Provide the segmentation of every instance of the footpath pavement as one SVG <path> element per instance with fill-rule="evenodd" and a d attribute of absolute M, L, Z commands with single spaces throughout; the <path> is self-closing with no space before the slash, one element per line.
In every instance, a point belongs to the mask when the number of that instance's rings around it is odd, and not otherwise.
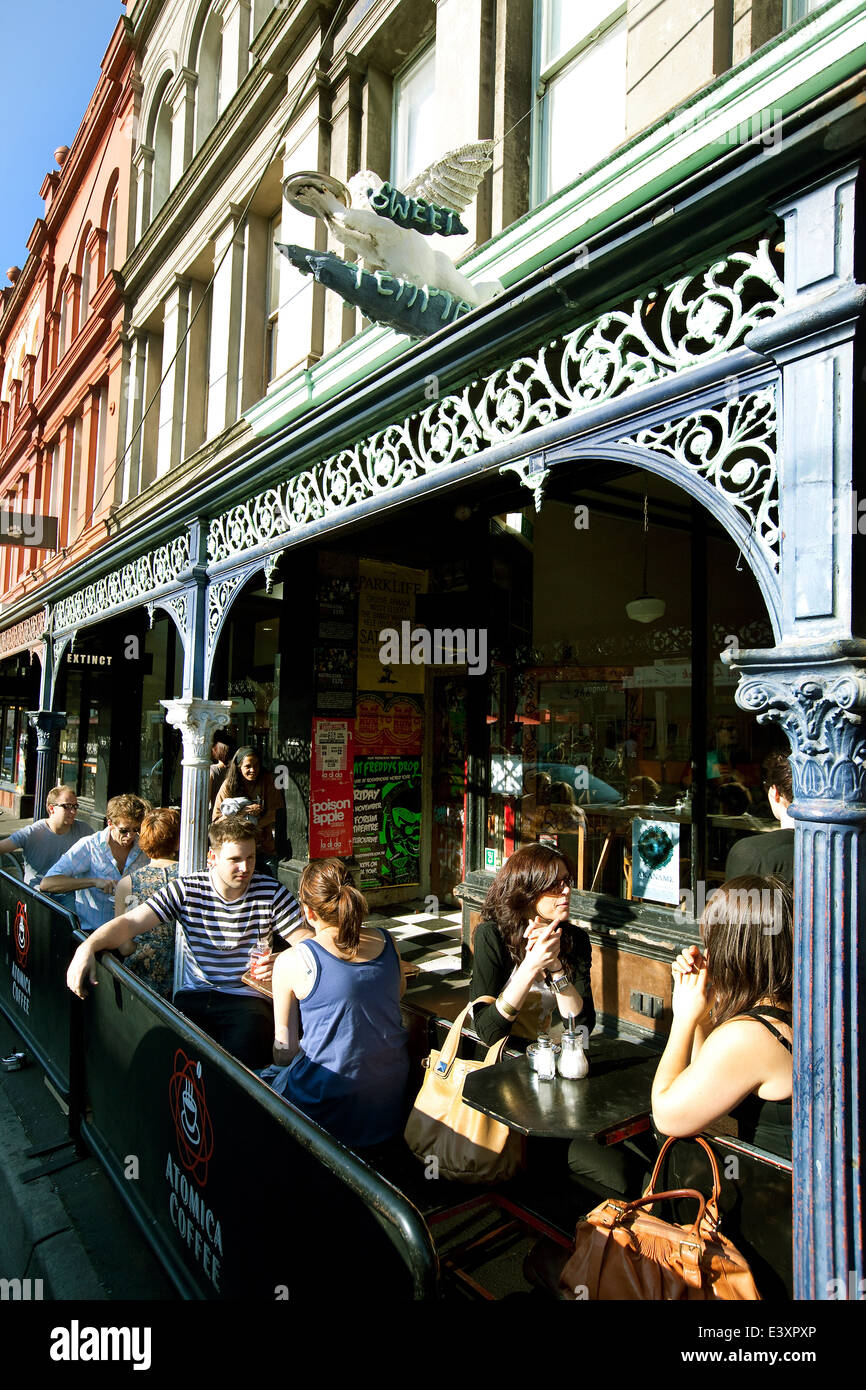
<path fill-rule="evenodd" d="M 47 1085 L 38 1063 L 29 1055 L 22 1070 L 0 1073 L 0 1299 L 92 1301 L 123 1300 L 175 1301 L 176 1293 L 105 1173 L 94 1158 L 77 1154 L 69 1142 L 66 1117 Z M 28 1048 L 4 1015 L 0 1013 L 0 1058 Z M 30 821 L 0 815 L 0 840 Z M 66 1165 L 39 1177 L 33 1174 L 66 1161 Z"/>

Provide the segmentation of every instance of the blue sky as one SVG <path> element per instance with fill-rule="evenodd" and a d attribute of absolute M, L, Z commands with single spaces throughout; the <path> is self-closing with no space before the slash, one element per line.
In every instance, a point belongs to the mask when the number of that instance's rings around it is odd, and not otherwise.
<path fill-rule="evenodd" d="M 12 265 L 23 266 L 27 255 L 26 244 L 34 223 L 45 209 L 38 192 L 46 173 L 56 168 L 52 152 L 62 144 L 71 145 L 100 74 L 100 63 L 118 18 L 126 11 L 119 0 L 5 0 L 0 0 L 0 32 L 3 36 L 0 69 L 0 284 L 6 286 L 5 269 Z"/>

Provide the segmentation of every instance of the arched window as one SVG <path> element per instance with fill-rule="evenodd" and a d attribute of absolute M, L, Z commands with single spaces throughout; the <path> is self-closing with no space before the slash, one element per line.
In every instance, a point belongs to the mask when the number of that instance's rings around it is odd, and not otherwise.
<path fill-rule="evenodd" d="M 88 245 L 91 232 L 90 223 L 85 229 L 81 242 L 79 261 L 79 273 L 81 277 L 78 331 L 84 326 L 89 314 L 89 303 L 92 285 L 91 262 L 91 250 Z"/>
<path fill-rule="evenodd" d="M 212 129 L 220 113 L 222 89 L 222 27 L 220 15 L 210 12 L 204 22 L 195 66 L 198 74 L 195 149 L 199 149 Z"/>
<path fill-rule="evenodd" d="M 59 316 L 57 334 L 57 350 L 56 359 L 58 363 L 67 350 L 69 339 L 69 305 L 67 277 L 65 271 L 62 275 L 55 308 Z"/>
<path fill-rule="evenodd" d="M 116 186 L 111 194 L 106 215 L 103 222 L 106 232 L 104 271 L 107 275 L 109 270 L 113 269 L 115 264 L 118 198 Z"/>
<path fill-rule="evenodd" d="M 171 177 L 172 133 L 172 110 L 167 98 L 167 91 L 172 79 L 172 73 L 166 73 L 158 95 L 151 109 L 151 118 L 148 124 L 149 143 L 154 151 L 153 159 L 150 220 L 154 217 L 166 200 L 170 189 Z"/>

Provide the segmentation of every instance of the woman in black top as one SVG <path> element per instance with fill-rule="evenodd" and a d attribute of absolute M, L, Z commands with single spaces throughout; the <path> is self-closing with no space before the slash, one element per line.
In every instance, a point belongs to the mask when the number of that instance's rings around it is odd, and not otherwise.
<path fill-rule="evenodd" d="M 741 1138 L 786 1157 L 791 1157 L 793 912 L 790 887 L 778 878 L 745 875 L 731 879 L 710 896 L 700 922 L 705 954 L 689 946 L 674 962 L 673 1023 L 653 1086 L 652 1104 L 655 1123 L 665 1135 L 693 1136 L 728 1112 L 737 1119 Z"/>
<path fill-rule="evenodd" d="M 552 1013 L 554 1000 L 562 1019 L 572 1016 L 591 1033 L 595 1019 L 590 987 L 591 948 L 587 935 L 568 920 L 569 895 L 575 872 L 569 858 L 555 847 L 534 843 L 517 850 L 498 873 L 485 899 L 483 918 L 475 933 L 471 999 L 492 995 L 496 1002 L 474 1010 L 474 1024 L 480 1038 L 489 1044 L 507 1035 L 523 1021 L 523 1032 L 533 1037 L 539 1026 L 526 1020 L 527 1004 L 536 1004 L 536 1020 Z"/>

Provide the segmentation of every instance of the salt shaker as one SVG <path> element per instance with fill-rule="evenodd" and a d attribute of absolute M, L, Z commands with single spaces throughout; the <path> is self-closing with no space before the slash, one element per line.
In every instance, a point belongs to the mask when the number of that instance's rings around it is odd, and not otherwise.
<path fill-rule="evenodd" d="M 556 1055 L 548 1034 L 540 1033 L 536 1042 L 527 1048 L 527 1056 L 531 1067 L 542 1080 L 554 1080 L 556 1073 Z"/>

